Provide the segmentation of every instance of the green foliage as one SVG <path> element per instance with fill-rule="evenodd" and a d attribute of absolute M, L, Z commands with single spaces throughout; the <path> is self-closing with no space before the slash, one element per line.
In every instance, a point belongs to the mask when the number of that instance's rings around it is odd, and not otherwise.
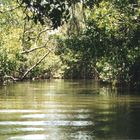
<path fill-rule="evenodd" d="M 131 1 L 125 0 L 125 4 L 121 1 L 103 1 L 103 0 L 99 2 L 92 5 L 93 9 L 86 9 L 87 18 L 85 27 L 78 36 L 64 37 L 66 38 L 61 41 L 65 44 L 61 45 L 65 49 L 60 52 L 65 54 L 65 58 L 63 55 L 63 58 L 69 69 L 74 68 L 75 70 L 77 66 L 79 70 L 77 73 L 83 69 L 89 64 L 88 71 L 91 67 L 92 71 L 97 70 L 97 74 L 101 80 L 111 82 L 115 81 L 122 82 L 127 82 L 134 81 L 135 78 L 134 65 L 137 66 L 135 61 L 138 59 L 139 61 L 140 43 L 140 38 L 139 33 L 140 35 L 139 28 L 140 30 L 139 17 L 140 13 L 139 6 L 139 1 Z M 82 68 L 78 66 L 83 59 L 86 60 Z M 79 62 L 75 64 L 73 61 Z M 95 77 L 95 72 L 93 72 L 93 73 Z M 69 67 L 70 65 L 71 63 L 71 67 Z"/>
<path fill-rule="evenodd" d="M 18 1 L 2 0 L 2 6 L 0 7 L 0 11 L 5 11 L 0 13 L 0 38 L 1 36 L 0 45 L 0 73 L 2 82 L 4 75 L 11 75 L 17 77 L 22 77 L 23 74 L 34 65 L 36 66 L 30 71 L 26 77 L 31 78 L 41 78 L 39 77 L 48 78 L 55 77 L 59 78 L 63 75 L 63 78 L 97 78 L 103 81 L 106 81 L 114 83 L 119 82 L 128 82 L 138 87 L 140 78 L 136 78 L 140 75 L 139 65 L 140 61 L 140 0 L 111 0 L 107 1 L 103 0 L 78 0 L 74 1 L 62 0 L 54 0 L 50 1 L 44 0 L 18 0 Z M 55 50 L 50 53 L 47 58 L 41 61 L 40 65 L 35 65 L 47 52 L 53 48 L 52 46 L 57 46 Z M 51 31 L 49 27 L 52 29 L 56 29 L 60 26 L 58 36 L 55 34 L 56 30 Z M 37 47 L 40 48 L 33 51 L 29 51 Z M 65 21 L 69 21 L 70 22 L 64 25 Z M 20 6 L 18 10 L 15 7 Z"/>
<path fill-rule="evenodd" d="M 49 22 L 50 22 L 50 24 L 54 29 L 62 25 L 69 17 L 69 10 L 70 2 L 65 0 L 53 0 L 49 1 L 43 0 L 19 0 L 19 2 L 23 7 L 27 8 L 25 12 L 26 12 L 26 17 L 28 20 L 32 20 L 37 24 L 38 22 L 42 24 L 43 25 Z"/>
<path fill-rule="evenodd" d="M 2 50 L 1 48 L 0 53 L 0 66 L 2 76 L 4 73 L 4 75 L 9 74 L 10 74 L 10 72 L 15 70 L 16 68 L 16 63 L 15 59 L 11 56 L 8 55 L 8 51 L 7 53 L 6 50 Z"/>
<path fill-rule="evenodd" d="M 85 78 L 94 78 L 94 59 L 92 53 L 91 54 L 90 49 L 86 48 L 86 46 L 90 46 L 91 45 L 87 37 L 79 36 L 73 36 L 69 38 L 61 38 L 58 40 L 59 44 L 59 49 L 58 47 L 57 55 L 60 55 L 61 60 L 63 64 L 64 78 Z"/>
<path fill-rule="evenodd" d="M 37 24 L 37 25 L 31 20 L 27 22 L 27 19 L 24 19 L 25 15 L 25 13 L 23 13 L 23 9 L 19 8 L 20 9 L 13 8 L 17 6 L 18 6 L 16 2 L 17 1 L 12 1 L 8 0 L 6 1 L 2 1 L 2 6 L 0 7 L 0 11 L 2 11 L 2 13 L 0 13 L 0 38 L 1 36 L 0 45 L 0 81 L 3 82 L 5 77 L 7 76 L 11 77 L 21 78 L 25 72 L 38 62 L 45 53 L 55 45 L 55 42 L 51 36 L 50 34 L 46 35 L 46 33 L 47 32 L 43 31 L 50 28 L 46 25 L 42 26 L 43 25 Z M 58 75 L 57 71 L 60 64 L 58 63 L 59 59 L 59 57 L 55 57 L 53 53 L 54 52 L 51 52 L 49 58 L 50 59 L 45 59 L 42 63 L 34 68 L 25 78 L 32 78 L 36 77 L 38 78 L 48 73 L 52 73 L 52 75 Z M 41 48 L 29 53 L 21 53 L 25 51 L 29 51 L 32 49 L 37 47 L 43 47 Z M 50 76 L 43 76 L 46 78 L 50 78 Z"/>

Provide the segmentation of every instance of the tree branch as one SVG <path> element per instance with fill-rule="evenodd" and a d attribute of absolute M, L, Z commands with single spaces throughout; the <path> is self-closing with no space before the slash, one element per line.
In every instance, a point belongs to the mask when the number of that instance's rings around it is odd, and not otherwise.
<path fill-rule="evenodd" d="M 8 79 L 12 79 L 14 81 L 18 81 L 19 79 L 12 76 L 5 75 L 4 78 Z"/>
<path fill-rule="evenodd" d="M 37 37 L 36 41 L 37 40 L 40 38 L 41 34 L 47 31 L 52 30 L 53 29 L 47 29 L 49 28 L 45 29 L 39 32 L 37 36 Z"/>
<path fill-rule="evenodd" d="M 50 50 L 49 48 L 49 50 L 38 62 L 37 60 L 37 64 L 36 62 L 32 67 L 27 70 L 21 78 L 22 81 L 30 71 L 31 71 L 44 60 L 49 54 L 53 49 L 55 49 L 55 47 L 52 49 Z"/>
<path fill-rule="evenodd" d="M 46 42 L 46 44 L 40 47 L 36 47 L 29 50 L 22 51 L 20 54 L 26 54 L 34 51 L 38 49 L 45 48 L 47 44 Z"/>

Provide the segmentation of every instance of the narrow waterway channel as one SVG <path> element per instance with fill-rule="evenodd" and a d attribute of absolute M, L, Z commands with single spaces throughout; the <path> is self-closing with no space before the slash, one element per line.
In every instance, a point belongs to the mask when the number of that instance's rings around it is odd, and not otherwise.
<path fill-rule="evenodd" d="M 43 81 L 25 82 L 13 84 L 6 86 L 0 87 L 0 140 L 97 140 L 110 139 L 114 140 L 119 139 L 140 139 L 140 96 L 134 94 L 127 91 L 127 90 L 122 93 L 118 93 L 118 92 L 107 87 L 102 86 L 97 82 L 90 80 L 85 81 L 81 80 L 71 81 L 73 80 L 52 80 L 50 81 Z"/>

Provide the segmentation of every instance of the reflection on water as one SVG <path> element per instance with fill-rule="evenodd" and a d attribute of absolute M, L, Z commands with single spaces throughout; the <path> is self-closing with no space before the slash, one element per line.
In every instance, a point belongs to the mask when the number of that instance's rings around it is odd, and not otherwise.
<path fill-rule="evenodd" d="M 98 139 L 96 140 L 109 139 L 140 139 L 140 120 L 139 122 L 140 114 L 140 96 L 133 96 L 126 93 L 116 93 L 118 92 L 107 87 L 101 87 L 97 82 L 89 80 L 90 81 L 83 81 L 54 80 L 50 81 L 30 82 L 19 83 L 3 87 L 0 88 L 0 140 L 67 140 L 91 140 Z"/>

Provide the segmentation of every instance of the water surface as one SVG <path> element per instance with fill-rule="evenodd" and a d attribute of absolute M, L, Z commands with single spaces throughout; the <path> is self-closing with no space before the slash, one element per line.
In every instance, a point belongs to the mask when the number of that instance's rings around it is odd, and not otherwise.
<path fill-rule="evenodd" d="M 111 88 L 102 86 L 97 82 L 90 80 L 79 80 L 75 81 L 69 80 L 50 80 L 52 81 L 26 82 L 13 84 L 6 86 L 0 88 L 0 140 L 85 140 L 122 139 L 140 139 L 140 96 L 132 94 L 132 92 L 128 94 L 128 91 L 120 93 L 115 90 L 111 90 Z"/>

